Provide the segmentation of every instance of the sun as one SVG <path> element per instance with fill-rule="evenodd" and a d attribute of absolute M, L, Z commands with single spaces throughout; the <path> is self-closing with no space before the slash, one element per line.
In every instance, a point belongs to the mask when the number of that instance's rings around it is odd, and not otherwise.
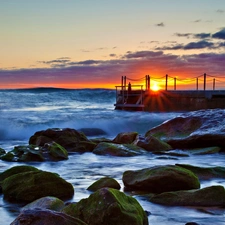
<path fill-rule="evenodd" d="M 153 85 L 151 86 L 151 90 L 156 91 L 158 91 L 160 88 L 158 84 L 156 83 L 158 82 L 153 82 Z"/>

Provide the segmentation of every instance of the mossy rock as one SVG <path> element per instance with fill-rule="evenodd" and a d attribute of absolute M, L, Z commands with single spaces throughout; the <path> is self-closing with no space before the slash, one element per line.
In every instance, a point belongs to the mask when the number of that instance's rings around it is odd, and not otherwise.
<path fill-rule="evenodd" d="M 138 135 L 138 133 L 136 132 L 126 132 L 122 133 L 119 133 L 113 140 L 114 143 L 121 144 L 130 144 L 135 140 Z"/>
<path fill-rule="evenodd" d="M 16 174 L 9 177 L 5 179 L 2 183 L 2 191 L 4 195 L 8 200 L 28 202 L 31 202 L 42 197 L 49 196 L 53 196 L 62 199 L 70 198 L 74 195 L 74 190 L 72 185 L 54 173 L 43 171 L 31 171 L 29 172 L 25 172 Z"/>
<path fill-rule="evenodd" d="M 87 138 L 83 133 L 78 131 L 74 129 L 67 128 L 63 129 L 56 128 L 53 128 L 49 129 L 36 132 L 35 134 L 31 136 L 29 140 L 29 144 L 44 146 L 46 143 L 53 142 L 53 141 L 57 143 L 63 147 L 69 152 L 92 152 L 92 151 L 96 146 L 96 144 L 87 139 Z"/>
<path fill-rule="evenodd" d="M 48 150 L 50 155 L 56 159 L 68 159 L 68 153 L 66 149 L 60 145 L 55 142 L 51 142 L 53 143 L 49 143 L 45 144 L 45 148 L 46 146 Z"/>
<path fill-rule="evenodd" d="M 146 153 L 146 151 L 139 147 L 132 144 L 118 144 L 102 142 L 103 143 L 99 143 L 93 151 L 94 154 L 101 155 L 107 155 L 116 156 L 127 157 L 140 155 Z"/>
<path fill-rule="evenodd" d="M 98 189 L 105 188 L 105 187 L 117 189 L 119 190 L 121 188 L 119 183 L 114 179 L 109 177 L 104 177 L 95 182 L 86 189 L 92 191 L 97 191 Z"/>
<path fill-rule="evenodd" d="M 47 209 L 55 211 L 61 211 L 65 206 L 64 202 L 62 200 L 55 197 L 49 196 L 45 197 L 43 197 L 32 202 L 28 204 L 22 208 L 22 211 L 27 210 L 33 210 L 38 208 L 41 209 Z"/>
<path fill-rule="evenodd" d="M 38 146 L 33 145 L 30 145 L 26 146 L 15 146 L 13 150 L 8 152 L 5 154 L 1 156 L 1 159 L 6 161 L 21 162 L 38 161 L 38 162 L 43 161 L 45 160 L 41 150 Z"/>
<path fill-rule="evenodd" d="M 40 170 L 32 166 L 24 165 L 20 165 L 22 166 L 15 166 L 10 168 L 6 170 L 0 174 L 0 182 L 1 182 L 5 179 L 13 175 L 20 173 L 28 172 L 33 171 L 38 171 Z"/>
<path fill-rule="evenodd" d="M 191 171 L 201 180 L 206 180 L 216 178 L 225 178 L 225 167 L 218 166 L 214 167 L 199 167 L 187 164 L 175 164 L 178 166 L 182 167 Z"/>
<path fill-rule="evenodd" d="M 77 203 L 70 204 L 63 209 L 62 212 L 77 218 L 85 222 L 89 225 L 122 225 L 120 224 L 127 225 L 148 225 L 148 218 L 145 212 L 141 206 L 135 198 L 128 196 L 121 192 L 115 189 L 109 188 L 102 188 L 90 195 L 87 199 L 83 199 Z"/>
<path fill-rule="evenodd" d="M 216 206 L 224 207 L 225 205 L 225 190 L 223 186 L 210 186 L 212 187 L 207 187 L 202 189 L 196 190 L 179 191 L 173 192 L 166 192 L 150 197 L 150 201 L 154 203 L 166 205 L 177 206 L 211 206 L 209 207 Z"/>
<path fill-rule="evenodd" d="M 203 155 L 212 154 L 219 153 L 221 150 L 221 148 L 216 146 L 211 146 L 213 147 L 199 148 L 193 148 L 195 149 L 186 150 L 187 152 L 193 155 Z"/>
<path fill-rule="evenodd" d="M 0 148 L 0 156 L 5 154 L 7 152 L 2 148 Z"/>
<path fill-rule="evenodd" d="M 150 168 L 143 169 L 135 171 L 125 171 L 123 175 L 123 182 L 127 190 L 136 190 L 145 191 L 149 193 L 159 193 L 171 191 L 186 190 L 192 189 L 196 189 L 200 188 L 200 183 L 198 177 L 191 171 L 178 166 L 157 166 Z"/>
<path fill-rule="evenodd" d="M 163 141 L 153 136 L 150 135 L 145 138 L 144 139 L 139 137 L 134 142 L 134 144 L 146 150 L 151 152 L 168 151 L 172 149 L 172 147 L 170 145 Z"/>
<path fill-rule="evenodd" d="M 28 210 L 22 211 L 18 217 L 10 224 L 13 225 L 57 225 L 55 224 L 62 225 L 87 225 L 87 224 L 80 220 L 76 218 L 74 218 L 70 216 L 60 212 L 57 212 L 49 210 L 36 209 L 34 210 Z"/>

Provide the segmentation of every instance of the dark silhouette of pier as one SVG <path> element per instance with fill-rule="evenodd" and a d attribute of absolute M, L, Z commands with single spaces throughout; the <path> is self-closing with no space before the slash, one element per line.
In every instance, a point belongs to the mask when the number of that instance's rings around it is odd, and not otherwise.
<path fill-rule="evenodd" d="M 223 77 L 214 77 L 205 73 L 201 75 L 193 78 L 187 79 L 182 80 L 175 77 L 171 77 L 166 74 L 165 76 L 158 78 L 154 78 L 147 75 L 139 79 L 132 79 L 122 75 L 121 81 L 121 85 L 116 87 L 116 100 L 115 109 L 122 110 L 141 111 L 157 112 L 180 111 L 191 111 L 195 110 L 204 109 L 225 108 L 225 89 L 220 87 L 225 87 L 225 82 Z M 151 89 L 151 82 L 156 82 L 160 83 L 161 89 L 156 91 Z M 182 89 L 178 90 L 179 87 L 183 88 L 183 87 L 187 88 L 191 83 L 193 89 Z M 216 83 L 220 89 L 216 89 Z M 178 81 L 181 84 L 178 87 Z M 162 83 L 164 87 L 162 89 Z M 127 80 L 129 82 L 127 85 Z"/>

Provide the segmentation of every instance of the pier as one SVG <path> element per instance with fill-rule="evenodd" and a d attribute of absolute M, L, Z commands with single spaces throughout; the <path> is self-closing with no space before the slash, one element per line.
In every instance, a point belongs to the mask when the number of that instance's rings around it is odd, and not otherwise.
<path fill-rule="evenodd" d="M 221 88 L 225 83 L 222 78 L 218 79 L 205 73 L 204 74 L 194 78 L 189 79 L 185 79 L 185 82 L 192 82 L 192 86 L 195 85 L 195 90 L 186 90 L 184 89 L 178 90 L 178 80 L 180 83 L 180 80 L 176 78 L 172 78 L 166 74 L 164 77 L 158 78 L 157 82 L 159 82 L 164 85 L 164 89 L 160 89 L 158 90 L 154 89 L 154 85 L 150 85 L 152 81 L 152 83 L 156 82 L 155 78 L 153 79 L 148 75 L 142 78 L 136 80 L 125 77 L 127 76 L 122 76 L 121 81 L 121 85 L 116 87 L 116 102 L 114 105 L 116 110 L 142 111 L 155 112 L 166 112 L 189 111 L 193 111 L 203 109 L 211 109 L 220 108 L 225 109 L 225 89 Z M 216 90 L 216 83 L 220 89 Z M 180 87 L 187 87 L 187 84 L 184 85 Z M 139 82 L 142 84 L 135 84 Z"/>

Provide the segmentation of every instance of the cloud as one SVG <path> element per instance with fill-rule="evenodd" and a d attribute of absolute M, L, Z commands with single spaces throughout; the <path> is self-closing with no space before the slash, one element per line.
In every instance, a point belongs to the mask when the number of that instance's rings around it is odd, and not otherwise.
<path fill-rule="evenodd" d="M 183 48 L 184 50 L 197 49 L 212 48 L 214 47 L 214 43 L 203 40 L 204 41 L 195 42 L 191 42 L 184 46 Z"/>
<path fill-rule="evenodd" d="M 161 23 L 155 24 L 155 26 L 162 27 L 166 26 L 165 25 L 162 21 Z"/>
<path fill-rule="evenodd" d="M 47 68 L 43 69 L 39 68 L 33 69 L 0 70 L 0 81 L 1 85 L 8 84 L 9 82 L 12 84 L 18 84 L 25 83 L 35 85 L 41 83 L 45 85 L 52 86 L 52 84 L 58 83 L 62 86 L 66 83 L 73 84 L 75 89 L 79 84 L 79 87 L 87 88 L 91 83 L 97 83 L 101 88 L 101 83 L 111 84 L 113 86 L 119 83 L 122 76 L 127 75 L 126 76 L 135 78 L 142 77 L 147 74 L 160 77 L 166 74 L 173 76 L 184 76 L 190 78 L 189 77 L 203 74 L 204 72 L 215 75 L 224 75 L 224 68 L 225 54 L 221 53 L 207 53 L 183 55 L 166 54 L 161 51 L 138 51 L 136 52 L 128 52 L 119 59 L 103 60 L 100 61 L 92 59 L 84 61 L 72 62 L 65 67 L 57 68 Z"/>
<path fill-rule="evenodd" d="M 175 33 L 174 35 L 178 37 L 185 37 L 189 38 L 193 36 L 193 34 L 191 33 Z"/>
<path fill-rule="evenodd" d="M 224 28 L 218 32 L 214 33 L 212 36 L 212 38 L 221 39 L 225 40 L 225 28 Z"/>
<path fill-rule="evenodd" d="M 199 19 L 192 22 L 197 23 L 201 22 L 201 19 Z"/>
<path fill-rule="evenodd" d="M 215 12 L 220 13 L 224 13 L 225 11 L 221 9 L 219 9 Z"/>
<path fill-rule="evenodd" d="M 212 37 L 211 36 L 211 34 L 209 33 L 200 33 L 196 34 L 191 35 L 195 38 L 200 39 L 204 39 Z"/>

